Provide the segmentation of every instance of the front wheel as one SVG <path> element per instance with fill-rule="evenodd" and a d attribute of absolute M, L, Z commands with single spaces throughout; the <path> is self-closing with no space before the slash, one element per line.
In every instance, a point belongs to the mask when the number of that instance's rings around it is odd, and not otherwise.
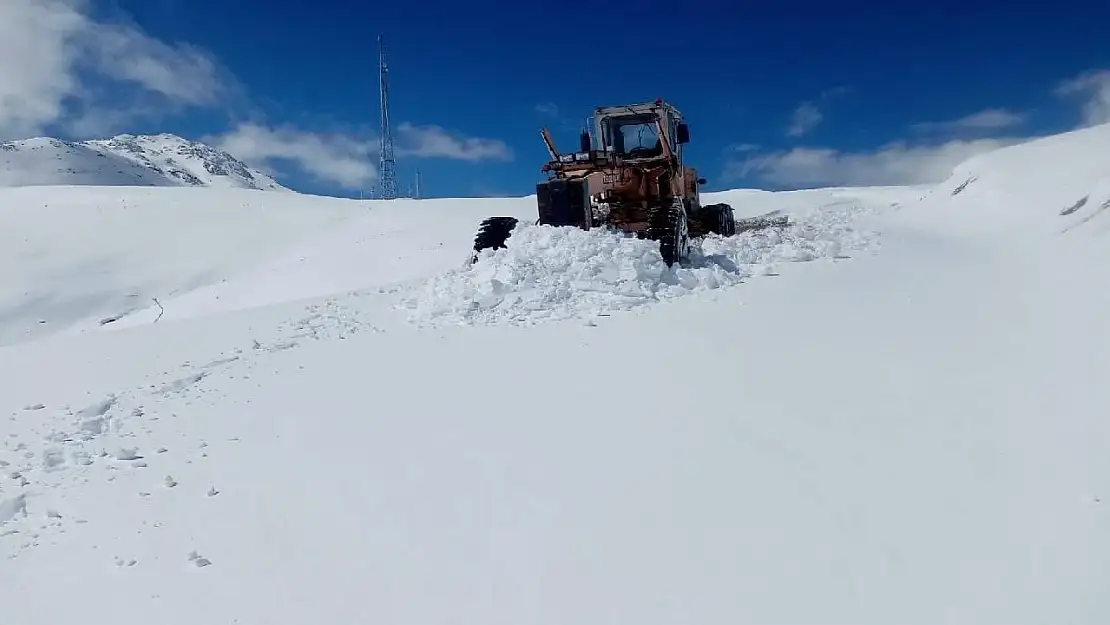
<path fill-rule="evenodd" d="M 649 215 L 649 226 L 648 230 L 649 238 L 659 241 L 661 254 L 664 261 L 670 267 L 684 259 L 688 256 L 689 240 L 687 217 L 685 210 L 679 201 L 669 206 L 653 209 Z"/>

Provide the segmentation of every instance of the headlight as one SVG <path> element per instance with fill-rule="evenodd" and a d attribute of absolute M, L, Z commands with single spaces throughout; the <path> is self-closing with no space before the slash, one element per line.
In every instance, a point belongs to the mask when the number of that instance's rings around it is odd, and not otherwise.
<path fill-rule="evenodd" d="M 590 161 L 590 154 L 587 152 L 580 152 L 575 155 L 575 159 L 581 162 Z"/>
<path fill-rule="evenodd" d="M 565 154 L 560 156 L 560 161 L 564 163 L 572 163 L 574 160 L 574 155 L 572 154 Z"/>

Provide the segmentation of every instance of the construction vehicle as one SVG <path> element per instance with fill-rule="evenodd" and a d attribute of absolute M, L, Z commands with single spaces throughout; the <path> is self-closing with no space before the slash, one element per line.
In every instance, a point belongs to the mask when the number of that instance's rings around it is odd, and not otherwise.
<path fill-rule="evenodd" d="M 538 213 L 537 225 L 568 226 L 583 228 L 607 227 L 659 242 L 661 255 L 668 266 L 688 257 L 692 240 L 710 233 L 731 236 L 742 230 L 788 225 L 788 218 L 770 214 L 737 222 L 731 206 L 724 203 L 701 205 L 699 188 L 707 182 L 683 162 L 683 146 L 690 141 L 689 128 L 676 108 L 660 98 L 652 102 L 596 108 L 591 127 L 580 132 L 578 152 L 559 154 L 547 128 L 540 132 L 551 158 L 541 169 L 549 178 L 536 186 Z M 483 249 L 503 247 L 519 220 L 513 217 L 490 217 L 483 221 L 475 238 L 473 260 Z"/>

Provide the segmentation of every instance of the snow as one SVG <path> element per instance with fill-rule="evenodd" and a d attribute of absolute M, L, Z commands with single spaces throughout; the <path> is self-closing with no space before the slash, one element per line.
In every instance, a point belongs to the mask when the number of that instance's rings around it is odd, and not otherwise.
<path fill-rule="evenodd" d="M 71 189 L 39 188 L 0 190 L 0 208 L 19 223 L 7 248 L 15 253 L 19 269 L 7 278 L 9 298 L 0 300 L 0 341 L 0 345 L 55 333 L 104 328 L 109 330 L 323 296 L 345 291 L 433 281 L 422 289 L 433 296 L 412 295 L 398 305 L 417 308 L 412 319 L 444 323 L 443 307 L 452 303 L 434 299 L 435 285 L 465 290 L 470 272 L 452 273 L 466 265 L 477 224 L 488 215 L 505 215 L 534 221 L 534 198 L 367 201 L 340 200 L 292 194 L 263 194 L 232 190 L 164 189 Z M 860 211 L 878 210 L 918 192 L 895 189 L 879 191 L 860 189 L 858 203 L 850 190 L 790 192 L 785 202 L 775 194 L 760 193 L 735 205 L 740 217 L 781 209 L 818 224 L 820 229 L 792 228 L 781 245 L 757 236 L 705 244 L 709 264 L 723 262 L 726 269 L 713 269 L 724 283 L 736 282 L 748 274 L 768 271 L 787 254 L 834 255 L 830 244 L 844 239 L 849 248 L 870 246 L 865 232 L 853 232 L 846 221 Z M 736 196 L 735 192 L 707 194 L 705 202 L 723 201 Z M 605 246 L 615 238 L 587 234 L 593 242 Z M 46 254 L 39 251 L 58 241 L 68 241 Z M 98 267 L 87 264 L 89 256 L 104 258 Z M 173 237 L 151 235 L 151 231 L 174 232 Z M 58 292 L 70 294 L 58 301 Z"/>
<path fill-rule="evenodd" d="M 956 168 L 952 176 L 928 195 L 914 217 L 918 220 L 930 219 L 938 222 L 935 227 L 957 236 L 985 237 L 1007 244 L 1019 239 L 1023 244 L 1037 244 L 1050 234 L 1064 234 L 1084 240 L 1092 236 L 1103 236 L 1110 230 L 1110 216 L 1105 209 L 1110 206 L 1110 170 L 1102 153 L 1110 142 L 1110 123 L 1086 129 L 1047 137 L 1022 145 L 1005 148 L 976 157 Z"/>
<path fill-rule="evenodd" d="M 0 251 L 34 275 L 73 275 L 67 286 L 119 298 L 142 277 L 143 297 L 157 296 L 165 311 L 138 305 L 107 326 L 91 323 L 100 310 L 75 304 L 33 338 L 8 311 L 0 330 L 21 340 L 0 350 L 0 616 L 20 625 L 109 618 L 119 623 L 675 623 L 1104 623 L 1110 618 L 1104 590 L 1110 583 L 1110 386 L 1110 291 L 1101 288 L 1108 253 L 1099 205 L 1110 176 L 1104 126 L 979 157 L 936 188 L 725 192 L 741 216 L 783 209 L 799 224 L 781 233 L 706 240 L 691 265 L 665 271 L 648 245 L 608 234 L 521 226 L 507 248 L 464 266 L 476 224 L 487 215 L 531 216 L 531 199 L 359 202 L 219 189 L 85 189 L 91 200 L 65 188 L 5 190 L 2 232 L 45 232 L 48 223 L 74 221 L 87 238 L 11 237 Z M 11 288 L 19 272 L 0 273 L 6 308 L 45 309 Z M 502 290 L 497 305 L 468 309 L 496 280 Z M 98 258 L 114 259 L 109 271 L 86 270 Z M 180 229 L 183 242 L 146 243 Z M 264 209 L 244 198 L 270 195 Z M 1063 215 L 1085 193 L 1089 202 Z M 976 181 L 951 194 L 972 173 Z"/>
<path fill-rule="evenodd" d="M 781 262 L 846 258 L 849 252 L 874 250 L 878 242 L 874 233 L 856 231 L 846 224 L 862 209 L 857 204 L 829 207 L 798 216 L 789 228 L 745 232 L 733 237 L 709 236 L 694 242 L 690 261 L 679 267 L 667 267 L 656 243 L 599 229 L 587 231 L 572 227 L 554 228 L 519 223 L 503 249 L 484 250 L 473 265 L 437 275 L 402 301 L 413 321 L 434 325 L 444 323 L 524 323 L 608 314 L 701 291 L 734 286 L 750 276 L 771 274 Z"/>
<path fill-rule="evenodd" d="M 306 197 L 290 193 L 184 188 L 123 188 L 71 186 L 0 189 L 0 253 L 5 254 L 0 265 L 0 345 L 58 332 L 88 317 L 94 323 L 152 305 L 152 298 L 165 298 L 215 282 L 279 255 L 304 237 L 339 227 L 365 211 L 365 207 L 345 200 Z"/>
<path fill-rule="evenodd" d="M 0 187 L 67 185 L 117 186 L 193 186 L 288 191 L 266 174 L 250 168 L 227 153 L 201 143 L 168 134 L 153 135 L 119 135 L 110 139 L 73 142 L 44 137 L 0 143 Z"/>

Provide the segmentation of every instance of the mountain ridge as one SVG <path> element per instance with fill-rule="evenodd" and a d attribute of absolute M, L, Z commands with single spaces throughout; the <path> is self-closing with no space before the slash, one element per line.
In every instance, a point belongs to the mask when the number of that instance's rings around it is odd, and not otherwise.
<path fill-rule="evenodd" d="M 185 186 L 290 191 L 267 174 L 251 167 L 229 153 L 207 144 L 167 133 L 150 135 L 121 134 L 110 138 L 79 141 L 68 141 L 50 137 L 37 137 L 0 143 L 0 187 L 75 185 L 100 186 Z"/>

